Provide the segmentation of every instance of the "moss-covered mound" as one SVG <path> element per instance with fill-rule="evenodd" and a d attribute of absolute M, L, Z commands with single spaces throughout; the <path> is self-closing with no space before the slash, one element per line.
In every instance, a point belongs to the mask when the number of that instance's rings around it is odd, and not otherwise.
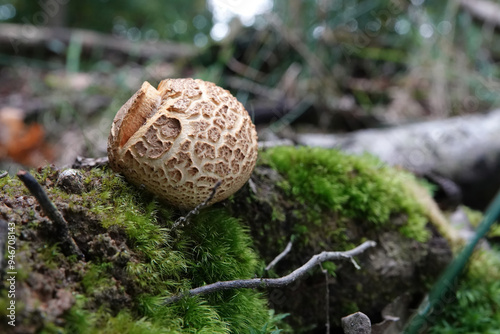
<path fill-rule="evenodd" d="M 431 222 L 429 211 L 410 189 L 422 186 L 409 174 L 386 166 L 370 156 L 354 157 L 333 150 L 281 147 L 261 152 L 259 162 L 250 182 L 232 198 L 200 212 L 187 227 L 171 232 L 172 223 L 185 213 L 164 205 L 139 188 L 128 185 L 122 178 L 106 169 L 81 170 L 73 182 L 80 184 L 72 187 L 62 182 L 59 171 L 49 167 L 34 173 L 69 224 L 71 235 L 85 256 L 84 260 L 78 259 L 61 239 L 57 230 L 19 180 L 9 177 L 0 179 L 0 219 L 16 224 L 16 328 L 0 322 L 0 330 L 16 333 L 184 333 L 249 333 L 264 333 L 276 330 L 277 314 L 291 313 L 285 320 L 298 332 L 324 332 L 327 305 L 333 332 L 343 316 L 355 311 L 361 311 L 369 315 L 374 323 L 382 319 L 382 309 L 396 299 L 405 296 L 404 311 L 414 308 L 451 258 L 450 247 Z M 302 280 L 286 288 L 263 290 L 231 290 L 182 300 L 165 306 L 164 300 L 183 291 L 217 281 L 260 276 L 281 276 L 289 273 L 323 250 L 346 250 L 368 239 L 376 241 L 376 246 L 355 259 L 362 269 L 357 270 L 350 262 L 325 263 L 326 277 L 319 267 Z M 262 268 L 282 251 L 290 240 L 294 240 L 292 250 L 270 273 Z M 0 312 L 4 318 L 9 302 L 6 269 L 3 265 Z M 406 314 L 390 314 L 404 322 Z"/>
<path fill-rule="evenodd" d="M 177 233 L 169 233 L 173 220 L 179 213 L 160 204 L 150 196 L 129 185 L 121 178 L 107 170 L 94 169 L 81 174 L 83 189 L 80 194 L 68 194 L 56 184 L 60 173 L 48 167 L 35 175 L 68 222 L 75 241 L 85 255 L 85 260 L 80 260 L 61 244 L 53 224 L 43 214 L 39 205 L 16 178 L 0 179 L 1 198 L 0 217 L 15 224 L 17 238 L 15 259 L 16 281 L 16 327 L 9 326 L 6 321 L 0 322 L 1 332 L 18 333 L 233 333 L 247 333 L 250 328 L 262 329 L 270 320 L 266 301 L 260 293 L 252 290 L 236 290 L 213 294 L 204 298 L 188 298 L 174 304 L 162 305 L 163 300 L 167 297 L 190 288 L 221 280 L 253 277 L 257 269 L 258 260 L 245 227 L 221 208 L 210 208 L 200 213 L 187 228 Z M 1 288 L 0 312 L 5 320 L 9 299 L 5 285 Z M 7 282 L 4 274 L 2 283 Z M 269 332 L 274 326 L 268 325 Z"/>
<path fill-rule="evenodd" d="M 302 281 L 287 289 L 274 289 L 269 292 L 270 304 L 279 312 L 291 313 L 289 320 L 295 328 L 313 328 L 323 333 L 326 320 L 325 307 L 329 305 L 331 326 L 339 326 L 340 318 L 352 312 L 361 311 L 370 316 L 373 322 L 381 321 L 383 308 L 397 298 L 404 296 L 414 307 L 452 257 L 447 241 L 435 230 L 429 218 L 428 211 L 415 196 L 411 188 L 422 187 L 411 174 L 388 167 L 372 156 L 350 156 L 335 150 L 286 147 L 278 147 L 261 152 L 259 166 L 254 173 L 252 186 L 238 193 L 233 204 L 234 215 L 239 215 L 250 224 L 255 245 L 266 262 L 270 261 L 283 249 L 290 240 L 294 240 L 292 251 L 276 266 L 274 274 L 281 277 L 308 260 L 311 256 L 324 250 L 346 250 L 368 239 L 376 241 L 378 246 L 359 257 L 360 270 L 356 270 L 350 262 L 328 263 L 322 266 L 332 274 L 328 279 L 329 295 L 327 299 L 325 277 L 319 268 Z M 403 319 L 403 314 L 392 314 Z"/>
<path fill-rule="evenodd" d="M 405 187 L 407 183 L 416 181 L 411 174 L 396 170 L 385 165 L 378 159 L 370 155 L 360 156 L 353 156 L 334 150 L 286 147 L 280 147 L 266 151 L 262 156 L 262 160 L 283 175 L 286 181 L 281 184 L 288 196 L 309 207 L 307 221 L 314 222 L 321 217 L 314 215 L 325 211 L 335 212 L 339 217 L 361 221 L 367 229 L 377 229 L 391 223 L 391 219 L 396 215 L 405 215 L 405 220 L 396 228 L 406 237 L 423 242 L 429 239 L 429 231 L 424 228 L 427 222 L 426 211 Z"/>

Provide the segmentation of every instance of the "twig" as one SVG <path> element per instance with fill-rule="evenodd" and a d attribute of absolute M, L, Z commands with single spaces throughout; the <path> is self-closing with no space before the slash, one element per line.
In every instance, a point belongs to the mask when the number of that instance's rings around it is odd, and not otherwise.
<path fill-rule="evenodd" d="M 285 249 L 278 255 L 266 266 L 265 271 L 269 271 L 272 268 L 283 258 L 289 253 L 292 247 L 292 241 L 290 241 L 287 245 Z"/>
<path fill-rule="evenodd" d="M 4 172 L 0 174 L 0 179 L 5 177 L 9 174 L 8 173 L 7 171 Z"/>
<path fill-rule="evenodd" d="M 185 225 L 189 223 L 189 218 L 194 215 L 198 214 L 199 210 L 203 208 L 208 205 L 208 204 L 214 197 L 218 188 L 221 184 L 221 183 L 220 179 L 214 186 L 210 195 L 205 201 L 200 204 L 190 211 L 188 213 L 186 216 L 181 217 L 175 221 L 174 225 L 172 226 L 171 231 L 173 231 L 180 227 L 184 227 Z"/>
<path fill-rule="evenodd" d="M 325 325 L 326 329 L 326 334 L 330 334 L 330 326 L 329 307 L 329 291 L 328 276 L 328 272 L 327 270 L 323 268 L 322 264 L 320 264 L 321 268 L 322 271 L 325 276 L 325 300 L 326 306 L 325 304 L 326 321 Z"/>
<path fill-rule="evenodd" d="M 32 175 L 24 170 L 20 170 L 17 175 L 31 193 L 37 200 L 45 213 L 54 224 L 59 231 L 64 242 L 68 243 L 72 253 L 77 254 L 80 258 L 84 258 L 83 254 L 76 244 L 72 237 L 70 236 L 68 224 L 56 207 L 50 200 L 45 191 Z"/>
<path fill-rule="evenodd" d="M 361 269 L 361 268 L 357 263 L 353 257 L 351 257 L 350 260 L 353 265 L 357 270 Z"/>
<path fill-rule="evenodd" d="M 169 298 L 165 299 L 164 304 L 170 304 L 188 296 L 202 295 L 218 291 L 230 289 L 253 288 L 265 287 L 268 288 L 273 288 L 286 286 L 297 280 L 306 274 L 311 269 L 315 266 L 323 262 L 340 259 L 352 259 L 352 257 L 362 253 L 367 249 L 376 245 L 375 241 L 367 241 L 351 250 L 342 252 L 332 252 L 324 251 L 315 255 L 306 263 L 291 273 L 283 277 L 271 279 L 272 278 L 259 278 L 238 280 L 226 281 L 222 281 L 196 288 L 188 291 L 179 295 L 175 295 Z"/>

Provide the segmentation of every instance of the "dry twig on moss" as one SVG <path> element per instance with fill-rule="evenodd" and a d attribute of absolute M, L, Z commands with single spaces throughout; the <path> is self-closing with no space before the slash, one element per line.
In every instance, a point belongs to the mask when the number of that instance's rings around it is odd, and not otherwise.
<path fill-rule="evenodd" d="M 173 231 L 180 227 L 184 227 L 185 225 L 189 223 L 189 218 L 194 215 L 198 214 L 199 210 L 203 208 L 208 205 L 208 204 L 214 197 L 218 188 L 221 184 L 222 182 L 219 180 L 214 186 L 210 195 L 205 201 L 201 203 L 193 209 L 189 211 L 187 215 L 180 218 L 176 220 L 171 229 L 171 231 Z"/>
<path fill-rule="evenodd" d="M 324 251 L 315 255 L 306 263 L 288 275 L 278 278 L 260 278 L 226 281 L 222 281 L 189 290 L 188 292 L 165 299 L 164 304 L 169 304 L 178 301 L 183 298 L 190 296 L 203 295 L 214 292 L 231 289 L 252 288 L 257 288 L 262 287 L 269 288 L 284 287 L 294 282 L 306 274 L 311 269 L 315 266 L 326 261 L 342 259 L 349 259 L 358 269 L 359 267 L 354 261 L 353 257 L 362 253 L 367 249 L 375 246 L 377 244 L 373 241 L 366 241 L 355 248 L 347 251 L 340 252 L 330 251 L 332 252 Z"/>
<path fill-rule="evenodd" d="M 48 217 L 54 224 L 59 231 L 63 242 L 68 244 L 73 254 L 77 254 L 81 258 L 85 257 L 70 235 L 68 224 L 56 207 L 51 201 L 42 187 L 32 175 L 26 171 L 21 170 L 16 174 L 39 203 L 42 209 Z"/>

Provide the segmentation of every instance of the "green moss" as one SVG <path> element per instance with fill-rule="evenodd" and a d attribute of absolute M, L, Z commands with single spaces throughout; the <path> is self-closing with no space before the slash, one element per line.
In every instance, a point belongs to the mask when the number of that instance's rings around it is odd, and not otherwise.
<path fill-rule="evenodd" d="M 93 292 L 99 289 L 103 289 L 114 285 L 111 279 L 111 275 L 107 273 L 109 268 L 111 267 L 111 263 L 106 263 L 98 264 L 88 263 L 86 270 L 81 282 L 83 288 L 86 293 Z"/>
<path fill-rule="evenodd" d="M 45 168 L 37 178 L 46 188 L 52 201 L 67 203 L 67 215 L 77 212 L 84 212 L 84 222 L 72 226 L 78 234 L 79 224 L 86 224 L 84 234 L 92 235 L 92 241 L 105 245 L 107 239 L 125 240 L 126 247 L 110 257 L 97 253 L 81 267 L 81 278 L 72 288 L 78 302 L 66 313 L 66 327 L 60 328 L 49 323 L 45 329 L 46 333 L 60 332 L 75 333 L 247 333 L 251 327 L 258 333 L 274 332 L 276 328 L 268 311 L 267 302 L 262 294 L 253 290 L 231 290 L 200 297 L 186 298 L 174 304 L 164 305 L 163 301 L 169 297 L 192 288 L 218 281 L 254 277 L 262 268 L 262 262 L 254 252 L 249 232 L 241 222 L 230 215 L 224 208 L 215 206 L 201 211 L 188 227 L 172 233 L 169 229 L 179 214 L 176 210 L 164 205 L 139 188 L 130 185 L 121 177 L 106 169 L 93 169 L 83 175 L 85 190 L 81 195 L 69 195 L 54 185 L 57 174 Z M 280 185 L 290 203 L 299 202 L 301 206 L 292 205 L 289 212 L 285 206 L 272 209 L 271 219 L 275 225 L 280 222 L 287 224 L 292 214 L 296 223 L 286 234 L 286 239 L 272 244 L 278 252 L 288 242 L 291 234 L 301 235 L 301 240 L 313 240 L 315 248 L 330 249 L 332 244 L 323 244 L 321 240 L 335 240 L 335 249 L 351 248 L 354 241 L 347 237 L 347 223 L 354 221 L 374 230 L 395 228 L 387 224 L 395 217 L 402 216 L 404 222 L 396 226 L 403 235 L 421 241 L 428 237 L 424 226 L 427 220 L 421 207 L 413 201 L 403 186 L 409 175 L 384 166 L 377 160 L 369 156 L 352 157 L 333 150 L 282 148 L 276 148 L 261 153 L 261 163 L 268 163 L 286 178 Z M 38 248 L 43 262 L 52 268 L 59 263 L 76 263 L 75 259 L 61 259 L 62 255 L 54 244 Z M 16 186 L 18 192 L 25 192 L 17 180 L 0 179 L 0 183 L 10 191 Z M 324 217 L 334 212 L 335 226 L 323 227 Z M 44 228 L 33 215 L 29 224 L 35 230 Z M 324 268 L 334 275 L 336 265 L 327 263 Z M 115 296 L 128 296 L 125 302 Z"/>
<path fill-rule="evenodd" d="M 77 301 L 76 306 L 71 309 L 66 316 L 67 324 L 65 328 L 58 327 L 51 324 L 45 327 L 42 333 L 47 334 L 68 332 L 66 333 L 113 334 L 119 334 L 123 333 L 130 334 L 139 334 L 146 333 L 161 334 L 174 333 L 176 332 L 157 324 L 153 323 L 145 318 L 138 318 L 132 315 L 129 310 L 122 310 L 116 316 L 112 316 L 107 310 L 102 308 L 95 312 L 91 312 L 82 308 L 88 300 L 82 295 L 76 295 Z"/>
<path fill-rule="evenodd" d="M 40 258 L 49 269 L 56 269 L 64 256 L 60 251 L 59 246 L 58 244 L 54 244 L 50 245 L 45 245 L 38 250 L 38 255 L 39 253 Z"/>
<path fill-rule="evenodd" d="M 309 207 L 306 219 L 310 222 L 321 222 L 321 212 L 328 211 L 336 212 L 339 216 L 362 221 L 369 228 L 380 228 L 396 215 L 406 215 L 406 222 L 399 227 L 399 231 L 407 237 L 421 241 L 426 241 L 429 235 L 425 228 L 427 220 L 424 210 L 412 197 L 406 189 L 404 185 L 409 179 L 414 180 L 413 176 L 402 171 L 398 171 L 385 165 L 374 157 L 368 155 L 358 156 L 351 156 L 336 150 L 313 148 L 276 147 L 261 153 L 261 161 L 270 165 L 287 178 L 282 187 L 288 195 Z"/>
<path fill-rule="evenodd" d="M 450 297 L 440 307 L 439 315 L 433 318 L 429 321 L 430 333 L 437 333 L 441 334 L 446 333 L 498 333 L 500 326 L 500 252 L 497 250 L 478 250 L 470 260 L 470 264 L 465 274 L 460 280 L 456 289 L 456 294 Z"/>
<path fill-rule="evenodd" d="M 165 298 L 202 285 L 222 280 L 254 277 L 260 261 L 252 247 L 252 241 L 247 230 L 240 221 L 229 215 L 225 210 L 212 207 L 201 211 L 187 228 L 171 233 L 170 228 L 180 212 L 159 202 L 153 197 L 140 189 L 130 185 L 121 177 L 107 169 L 94 169 L 82 172 L 85 191 L 80 195 L 68 194 L 54 185 L 59 172 L 44 167 L 40 173 L 32 173 L 46 190 L 50 198 L 59 208 L 63 208 L 65 217 L 75 217 L 69 226 L 76 238 L 90 236 L 95 249 L 84 263 L 77 261 L 75 256 L 65 256 L 60 250 L 57 242 L 47 243 L 42 239 L 51 236 L 40 232 L 40 244 L 19 242 L 22 250 L 28 254 L 35 253 L 37 260 L 36 266 L 54 270 L 62 266 L 68 271 L 74 270 L 71 282 L 60 283 L 73 292 L 77 302 L 65 314 L 66 324 L 62 327 L 46 320 L 42 333 L 247 333 L 250 328 L 262 328 L 271 321 L 266 298 L 259 292 L 252 290 L 225 291 L 201 297 L 185 298 L 177 303 L 163 305 Z M 18 179 L 7 177 L 0 180 L 0 188 L 11 198 L 28 193 Z M 46 227 L 33 212 L 26 212 L 23 217 L 27 222 L 15 227 L 42 232 Z M 106 254 L 113 246 L 124 242 L 127 246 L 113 255 Z M 26 270 L 33 270 L 32 264 L 26 263 Z M 271 332 L 275 327 L 270 326 L 264 333 Z M 0 294 L 4 295 L 6 291 L 1 289 Z"/>
<path fill-rule="evenodd" d="M 135 260 L 126 264 L 126 274 L 140 290 L 134 299 L 132 308 L 121 311 L 114 316 L 102 311 L 94 313 L 94 321 L 82 323 L 82 315 L 88 314 L 87 305 L 91 304 L 89 298 L 97 294 L 95 286 L 110 286 L 112 269 L 109 263 L 89 265 L 82 281 L 86 302 L 75 306 L 70 313 L 67 332 L 93 333 L 100 328 L 106 333 L 134 333 L 144 331 L 158 333 L 246 333 L 250 327 L 262 327 L 269 319 L 265 298 L 258 292 L 251 290 L 226 291 L 202 297 L 188 298 L 171 305 L 163 305 L 163 300 L 167 297 L 198 286 L 222 280 L 252 278 L 257 270 L 258 258 L 252 248 L 252 242 L 247 231 L 238 220 L 230 216 L 223 209 L 209 208 L 200 212 L 186 229 L 173 235 L 170 230 L 175 212 L 148 195 L 131 186 L 109 171 L 92 170 L 92 175 L 84 181 L 89 185 L 98 177 L 101 181 L 99 186 L 82 195 L 81 205 L 88 207 L 93 214 L 98 215 L 102 226 L 108 229 L 114 226 L 125 231 L 130 249 L 134 252 Z"/>
<path fill-rule="evenodd" d="M 201 285 L 207 283 L 211 283 L 221 279 L 228 280 L 250 277 L 255 273 L 257 262 L 257 257 L 253 250 L 250 248 L 252 243 L 248 232 L 238 220 L 230 216 L 223 210 L 209 209 L 198 215 L 189 229 L 189 233 L 193 239 L 191 245 L 195 263 L 193 269 L 195 270 L 193 279 L 196 285 Z M 219 273 L 224 273 L 225 277 L 220 277 Z M 205 281 L 199 281 L 201 277 Z"/>
<path fill-rule="evenodd" d="M 464 274 L 458 278 L 458 283 L 455 287 L 454 294 L 448 294 L 446 302 L 442 304 L 439 315 L 435 317 L 431 314 L 429 333 L 437 333 L 441 334 L 448 333 L 499 333 L 500 323 L 500 252 L 496 245 L 491 249 L 478 249 L 469 260 L 469 264 Z M 467 207 L 462 207 L 469 221 L 473 227 L 477 227 L 483 218 L 483 214 Z M 494 225 L 488 233 L 488 237 L 495 238 L 500 235 L 499 227 Z"/>

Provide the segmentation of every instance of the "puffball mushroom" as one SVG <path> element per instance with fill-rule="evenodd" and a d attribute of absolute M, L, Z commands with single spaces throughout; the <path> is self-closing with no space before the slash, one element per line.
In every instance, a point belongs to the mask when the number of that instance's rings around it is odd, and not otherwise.
<path fill-rule="evenodd" d="M 227 91 L 212 83 L 196 79 L 168 79 L 161 81 L 157 90 L 147 82 L 122 106 L 115 116 L 108 141 L 109 166 L 116 172 L 123 174 L 128 181 L 137 185 L 142 185 L 161 199 L 180 208 L 190 209 L 205 201 L 210 195 L 215 184 L 220 180 L 220 185 L 210 204 L 223 200 L 241 188 L 248 180 L 256 163 L 258 150 L 257 137 L 255 127 L 243 105 Z"/>

